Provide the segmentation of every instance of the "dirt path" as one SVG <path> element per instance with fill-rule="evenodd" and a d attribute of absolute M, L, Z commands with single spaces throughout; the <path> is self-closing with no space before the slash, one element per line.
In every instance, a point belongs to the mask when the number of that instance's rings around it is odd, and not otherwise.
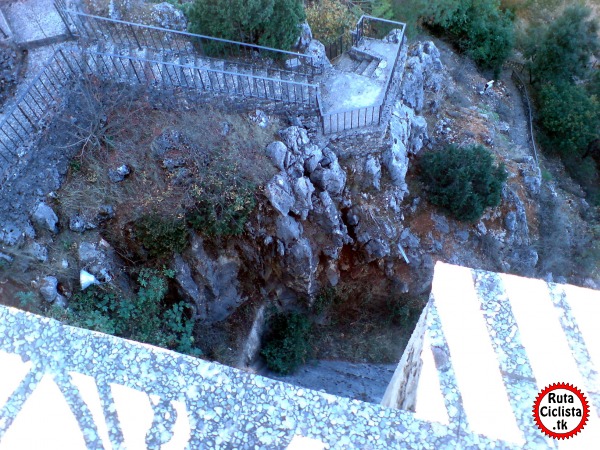
<path fill-rule="evenodd" d="M 507 97 L 512 100 L 510 103 L 510 115 L 507 117 L 511 120 L 506 122 L 509 124 L 509 136 L 514 145 L 514 151 L 515 157 L 521 156 L 526 154 L 533 156 L 533 149 L 531 145 L 530 133 L 528 128 L 529 116 L 521 94 L 511 76 L 513 70 L 509 69 L 505 69 L 501 75 L 501 79 L 506 90 Z"/>

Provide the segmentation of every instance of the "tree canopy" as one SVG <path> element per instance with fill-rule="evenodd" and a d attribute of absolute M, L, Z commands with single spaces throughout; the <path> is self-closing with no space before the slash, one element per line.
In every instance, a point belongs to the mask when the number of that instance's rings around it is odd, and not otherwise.
<path fill-rule="evenodd" d="M 529 67 L 533 82 L 541 82 L 545 81 L 558 82 L 564 81 L 571 82 L 574 77 L 585 78 L 590 70 L 589 64 L 592 56 L 597 53 L 600 48 L 600 40 L 598 36 L 598 21 L 590 18 L 591 10 L 581 5 L 575 5 L 567 8 L 555 21 L 537 28 L 530 33 L 530 38 L 524 42 L 524 54 L 529 60 Z"/>
<path fill-rule="evenodd" d="M 187 10 L 190 32 L 238 41 L 285 49 L 291 48 L 299 35 L 299 24 L 305 20 L 304 9 L 301 0 L 196 0 Z"/>

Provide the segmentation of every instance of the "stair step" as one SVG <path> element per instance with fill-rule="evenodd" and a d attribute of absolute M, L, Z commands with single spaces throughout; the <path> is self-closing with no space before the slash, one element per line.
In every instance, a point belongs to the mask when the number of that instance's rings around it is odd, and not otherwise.
<path fill-rule="evenodd" d="M 354 72 L 360 75 L 361 75 L 368 66 L 370 61 L 366 60 L 361 60 L 357 67 L 355 68 Z"/>
<path fill-rule="evenodd" d="M 371 77 L 377 68 L 379 64 L 380 61 L 376 59 L 373 59 L 364 70 L 362 74 L 362 75 L 367 77 Z"/>

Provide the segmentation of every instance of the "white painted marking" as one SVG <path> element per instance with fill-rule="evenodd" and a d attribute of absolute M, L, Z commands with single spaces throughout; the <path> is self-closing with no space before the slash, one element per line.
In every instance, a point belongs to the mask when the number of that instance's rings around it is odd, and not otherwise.
<path fill-rule="evenodd" d="M 559 316 L 564 311 L 555 307 L 550 297 L 548 287 L 543 280 L 528 279 L 511 275 L 501 274 L 502 278 L 520 334 L 521 341 L 525 349 L 539 389 L 556 382 L 565 382 L 583 386 L 582 379 L 567 342 L 565 334 L 560 323 Z"/>
<path fill-rule="evenodd" d="M 329 445 L 320 441 L 320 440 L 309 438 L 298 435 L 295 435 L 292 440 L 286 449 L 287 450 L 324 450 L 329 448 Z"/>
<path fill-rule="evenodd" d="M 74 386 L 78 389 L 82 399 L 85 402 L 89 409 L 101 440 L 105 450 L 112 450 L 112 445 L 110 441 L 106 420 L 102 406 L 99 392 L 97 388 L 96 382 L 93 377 L 74 372 L 70 372 L 71 379 Z"/>
<path fill-rule="evenodd" d="M 20 355 L 8 353 L 4 351 L 0 351 L 0 409 L 5 404 L 23 379 L 31 369 L 31 362 L 23 362 Z"/>
<path fill-rule="evenodd" d="M 177 414 L 177 418 L 173 428 L 173 436 L 171 440 L 161 446 L 161 450 L 175 450 L 187 448 L 191 435 L 191 428 L 185 403 L 178 401 L 170 401 Z"/>
<path fill-rule="evenodd" d="M 50 374 L 46 374 L 31 395 L 25 402 L 21 410 L 0 443 L 0 450 L 31 449 L 58 450 L 68 450 L 86 449 L 84 438 L 78 422 L 61 392 Z"/>
<path fill-rule="evenodd" d="M 154 415 L 149 396 L 145 393 L 128 387 L 116 384 L 111 384 L 111 389 L 125 445 L 128 450 L 146 450 L 145 437 L 152 425 Z"/>
<path fill-rule="evenodd" d="M 498 360 L 493 348 L 481 310 L 470 269 L 437 262 L 432 289 L 435 303 L 449 348 L 452 365 L 455 372 L 457 385 L 462 397 L 464 410 L 472 432 L 482 434 L 494 439 L 500 439 L 520 444 L 525 442 L 511 407 L 499 368 Z"/>
<path fill-rule="evenodd" d="M 582 340 L 590 356 L 593 368 L 600 373 L 600 328 L 599 324 L 600 316 L 600 291 L 596 291 L 570 285 L 564 285 L 560 287 L 566 292 L 566 299 L 580 331 Z M 588 386 L 588 389 L 600 394 L 600 385 Z M 595 412 L 600 416 L 600 411 Z"/>

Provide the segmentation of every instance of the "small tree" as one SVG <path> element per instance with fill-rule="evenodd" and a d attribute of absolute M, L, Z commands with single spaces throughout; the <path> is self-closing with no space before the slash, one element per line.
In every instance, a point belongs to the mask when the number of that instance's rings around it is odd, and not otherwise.
<path fill-rule="evenodd" d="M 445 209 L 458 220 L 470 222 L 478 219 L 487 207 L 497 206 L 500 202 L 502 187 L 507 178 L 507 173 L 503 165 L 495 165 L 491 153 L 481 145 L 476 145 L 462 148 L 451 145 L 443 150 L 425 153 L 420 160 L 420 170 L 422 179 L 426 185 L 430 202 Z"/>
<path fill-rule="evenodd" d="M 269 369 L 282 374 L 288 374 L 293 372 L 303 363 L 307 360 L 310 348 L 309 343 L 309 337 L 311 326 L 309 319 L 305 315 L 297 313 L 280 313 L 273 316 L 270 321 L 270 332 L 267 336 L 261 354 L 265 359 Z"/>
<path fill-rule="evenodd" d="M 598 35 L 598 22 L 594 19 L 588 19 L 591 13 L 590 9 L 576 4 L 566 9 L 561 16 L 554 21 L 530 33 L 530 38 L 524 42 L 524 55 L 530 60 L 528 64 L 532 80 L 536 82 L 545 81 L 559 82 L 563 81 L 571 82 L 574 77 L 585 78 L 589 70 L 589 63 L 591 56 L 597 52 L 600 47 L 600 39 Z"/>
<path fill-rule="evenodd" d="M 286 49 L 292 48 L 299 34 L 299 25 L 305 18 L 302 2 L 298 0 L 196 0 L 187 10 L 190 32 L 238 41 Z"/>
<path fill-rule="evenodd" d="M 600 105 L 594 96 L 590 97 L 583 86 L 569 84 L 563 82 L 555 84 L 547 84 L 542 87 L 539 94 L 539 118 L 548 139 L 547 146 L 564 156 L 582 156 L 591 142 L 598 138 L 600 123 Z"/>
<path fill-rule="evenodd" d="M 422 13 L 427 24 L 441 28 L 452 36 L 459 48 L 466 52 L 480 67 L 492 69 L 497 75 L 503 63 L 509 55 L 514 44 L 514 30 L 512 12 L 500 10 L 500 0 L 471 0 L 458 2 L 454 0 L 438 0 L 428 2 Z"/>

